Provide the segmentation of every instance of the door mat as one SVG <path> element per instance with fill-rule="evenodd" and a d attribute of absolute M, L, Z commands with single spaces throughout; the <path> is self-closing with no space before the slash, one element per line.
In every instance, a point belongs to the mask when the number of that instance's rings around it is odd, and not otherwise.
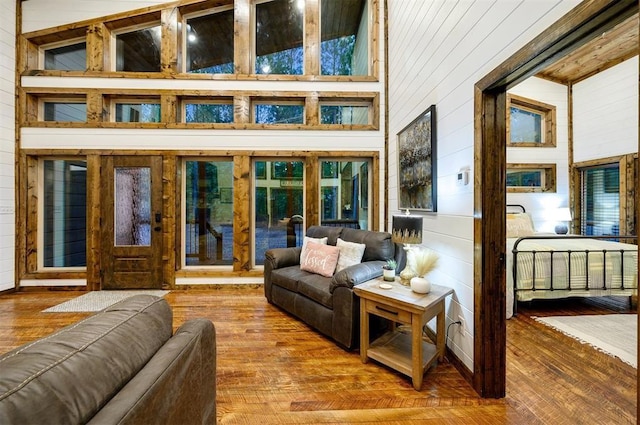
<path fill-rule="evenodd" d="M 106 290 L 102 291 L 92 291 L 75 298 L 67 301 L 55 306 L 43 310 L 43 312 L 96 312 L 104 309 L 122 300 L 135 295 L 142 294 L 152 295 L 162 297 L 171 292 L 166 290 Z"/>

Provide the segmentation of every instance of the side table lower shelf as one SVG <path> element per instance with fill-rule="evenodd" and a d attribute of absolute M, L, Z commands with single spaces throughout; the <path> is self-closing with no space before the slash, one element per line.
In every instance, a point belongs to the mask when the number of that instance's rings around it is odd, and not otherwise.
<path fill-rule="evenodd" d="M 397 331 L 391 331 L 386 333 L 371 343 L 367 351 L 367 356 L 400 372 L 412 377 L 413 366 L 412 359 L 412 337 L 410 333 L 408 334 Z M 437 350 L 436 345 L 423 341 L 422 346 L 422 370 L 423 372 L 437 359 Z"/>

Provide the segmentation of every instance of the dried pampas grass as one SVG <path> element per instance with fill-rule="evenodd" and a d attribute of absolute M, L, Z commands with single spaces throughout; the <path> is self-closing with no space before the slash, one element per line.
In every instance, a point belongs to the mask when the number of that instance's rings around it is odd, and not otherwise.
<path fill-rule="evenodd" d="M 414 248 L 408 251 L 408 256 L 413 257 L 407 262 L 412 266 L 412 270 L 415 274 L 417 276 L 423 277 L 433 270 L 437 265 L 439 257 L 436 252 L 425 248 Z"/>

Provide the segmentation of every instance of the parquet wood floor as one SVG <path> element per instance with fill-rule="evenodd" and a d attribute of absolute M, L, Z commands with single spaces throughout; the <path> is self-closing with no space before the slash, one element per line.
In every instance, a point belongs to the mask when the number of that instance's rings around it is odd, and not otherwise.
<path fill-rule="evenodd" d="M 426 372 L 421 391 L 415 391 L 409 378 L 374 362 L 362 364 L 357 351 L 347 352 L 294 318 L 266 302 L 261 288 L 230 288 L 211 290 L 174 291 L 166 296 L 174 311 L 174 328 L 190 318 L 207 317 L 215 323 L 217 335 L 217 410 L 219 423 L 226 424 L 595 424 L 636 424 L 636 370 L 620 361 L 579 343 L 534 321 L 530 316 L 585 313 L 611 313 L 610 309 L 582 302 L 571 302 L 523 305 L 518 315 L 507 323 L 507 396 L 503 399 L 481 399 L 447 360 Z M 78 292 L 45 291 L 0 294 L 0 352 L 4 352 L 54 331 L 83 317 L 85 313 L 41 313 L 44 309 L 80 295 Z"/>

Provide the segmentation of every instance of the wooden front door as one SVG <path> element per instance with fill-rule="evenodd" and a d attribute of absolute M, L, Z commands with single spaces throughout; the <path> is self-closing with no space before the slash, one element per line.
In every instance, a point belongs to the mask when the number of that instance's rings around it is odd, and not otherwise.
<path fill-rule="evenodd" d="M 162 288 L 163 275 L 162 267 L 162 159 L 158 156 L 109 156 L 102 159 L 102 180 L 101 184 L 103 196 L 102 208 L 101 267 L 101 289 L 155 289 Z"/>

